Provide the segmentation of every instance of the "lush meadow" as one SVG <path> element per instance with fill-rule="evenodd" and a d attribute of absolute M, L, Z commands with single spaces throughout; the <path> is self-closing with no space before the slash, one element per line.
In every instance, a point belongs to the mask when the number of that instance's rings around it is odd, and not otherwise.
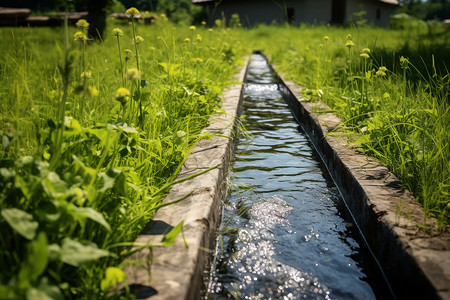
<path fill-rule="evenodd" d="M 140 24 L 133 19 L 122 23 L 110 19 L 104 42 L 86 40 L 86 23 L 80 22 L 78 28 L 35 28 L 0 28 L 0 110 L 1 157 L 0 164 L 0 295 L 18 299 L 107 298 L 113 291 L 115 284 L 124 280 L 124 259 L 131 254 L 132 242 L 152 216 L 173 183 L 184 160 L 197 142 L 210 136 L 200 132 L 208 123 L 209 116 L 219 110 L 223 88 L 229 85 L 243 57 L 256 49 L 262 50 L 283 75 L 305 86 L 304 96 L 311 101 L 323 100 L 341 117 L 350 142 L 357 143 L 363 151 L 378 158 L 392 170 L 423 204 L 427 213 L 438 218 L 443 229 L 449 226 L 450 149 L 449 142 L 450 121 L 448 96 L 450 79 L 448 74 L 449 32 L 438 32 L 431 36 L 418 32 L 362 28 L 298 27 L 216 28 L 176 26 L 160 15 L 151 25 Z M 160 244 L 141 247 L 168 246 L 181 229 L 179 225 Z"/>
<path fill-rule="evenodd" d="M 415 29 L 393 30 L 365 27 L 341 28 L 315 27 L 285 28 L 264 26 L 251 31 L 253 47 L 261 50 L 269 56 L 270 60 L 285 77 L 305 86 L 304 97 L 310 101 L 323 100 L 343 121 L 341 127 L 350 137 L 349 141 L 357 144 L 362 151 L 377 158 L 392 171 L 423 205 L 427 214 L 437 218 L 442 229 L 450 226 L 450 104 L 449 100 L 450 74 L 447 68 L 450 64 L 450 33 L 448 29 L 439 28 L 432 34 L 426 30 Z M 398 209 L 402 209 L 399 202 Z"/>
<path fill-rule="evenodd" d="M 8 298 L 27 299 L 105 298 L 114 285 L 124 279 L 121 262 L 129 255 L 132 243 L 156 210 L 175 179 L 183 162 L 197 141 L 211 136 L 200 132 L 207 125 L 209 116 L 220 109 L 222 89 L 229 84 L 242 56 L 239 44 L 227 30 L 174 26 L 162 15 L 151 25 L 141 25 L 133 19 L 123 23 L 111 22 L 103 43 L 88 40 L 85 35 L 87 24 L 80 21 L 78 28 L 68 28 L 67 36 L 63 28 L 1 28 L 0 89 L 1 100 L 0 130 L 2 138 L 0 169 L 0 208 L 0 295 Z M 180 225 L 157 246 L 167 246 L 180 230 Z"/>

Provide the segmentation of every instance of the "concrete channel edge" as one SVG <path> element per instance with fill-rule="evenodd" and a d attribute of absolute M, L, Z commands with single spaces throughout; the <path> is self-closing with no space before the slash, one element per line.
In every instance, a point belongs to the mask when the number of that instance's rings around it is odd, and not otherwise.
<path fill-rule="evenodd" d="M 183 235 L 177 237 L 174 245 L 161 248 L 144 249 L 131 256 L 128 261 L 136 263 L 124 270 L 128 277 L 127 282 L 131 292 L 139 299 L 166 300 L 178 300 L 199 299 L 203 284 L 203 272 L 210 255 L 214 251 L 217 228 L 219 227 L 222 208 L 221 201 L 226 189 L 226 177 L 228 173 L 233 152 L 235 134 L 238 129 L 242 97 L 242 84 L 235 84 L 224 91 L 222 105 L 223 113 L 210 117 L 210 125 L 204 130 L 214 135 L 211 140 L 202 140 L 195 147 L 184 163 L 177 180 L 199 173 L 215 166 L 219 167 L 186 181 L 174 185 L 162 203 L 167 203 L 181 198 L 191 193 L 187 198 L 177 203 L 162 207 L 137 238 L 136 243 L 150 243 L 160 242 L 164 234 L 183 221 Z M 243 83 L 247 67 L 248 59 L 240 70 L 235 79 Z"/>

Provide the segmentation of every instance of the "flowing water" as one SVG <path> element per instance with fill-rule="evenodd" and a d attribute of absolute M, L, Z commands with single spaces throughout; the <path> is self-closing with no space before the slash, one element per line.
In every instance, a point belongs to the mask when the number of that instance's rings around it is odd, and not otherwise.
<path fill-rule="evenodd" d="M 345 216 L 344 206 L 338 191 L 322 167 L 320 161 L 303 133 L 299 132 L 298 127 L 278 88 L 271 70 L 263 56 L 254 54 L 247 73 L 244 89 L 244 125 L 250 136 L 240 138 L 237 143 L 230 179 L 228 196 L 224 200 L 224 209 L 217 250 L 207 285 L 206 299 L 372 299 L 376 298 L 362 265 L 357 230 Z"/>

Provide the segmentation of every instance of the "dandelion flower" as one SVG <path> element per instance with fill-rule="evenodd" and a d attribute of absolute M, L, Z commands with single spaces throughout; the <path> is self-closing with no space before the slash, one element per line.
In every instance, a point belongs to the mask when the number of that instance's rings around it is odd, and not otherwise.
<path fill-rule="evenodd" d="M 83 29 L 88 29 L 90 24 L 84 19 L 81 19 L 77 21 L 76 26 L 77 27 Z"/>
<path fill-rule="evenodd" d="M 345 45 L 346 47 L 351 48 L 355 45 L 354 44 L 351 40 L 348 40 Z"/>
<path fill-rule="evenodd" d="M 370 58 L 370 56 L 366 53 L 362 53 L 361 52 L 360 57 L 366 59 Z"/>
<path fill-rule="evenodd" d="M 130 15 L 132 18 L 139 14 L 139 10 L 134 7 L 132 7 L 126 10 L 126 14 Z"/>
<path fill-rule="evenodd" d="M 213 29 L 211 28 L 208 29 L 209 32 L 213 32 Z"/>
<path fill-rule="evenodd" d="M 90 95 L 96 97 L 94 96 L 98 96 L 99 92 L 95 87 L 89 87 L 89 93 Z"/>
<path fill-rule="evenodd" d="M 326 42 L 327 40 L 328 42 L 329 38 L 328 36 L 324 36 L 323 38 Z"/>
<path fill-rule="evenodd" d="M 83 32 L 79 31 L 74 34 L 74 40 L 77 41 L 83 42 L 87 40 L 87 37 Z"/>
<path fill-rule="evenodd" d="M 92 75 L 92 72 L 90 71 L 86 71 L 81 73 L 81 78 L 86 79 L 90 79 Z"/>
<path fill-rule="evenodd" d="M 123 32 L 122 30 L 118 28 L 114 28 L 112 31 L 113 35 L 118 37 L 119 36 L 123 36 Z"/>
<path fill-rule="evenodd" d="M 129 49 L 124 49 L 125 54 L 128 55 L 132 54 L 132 51 Z"/>
<path fill-rule="evenodd" d="M 386 76 L 387 68 L 383 66 L 381 67 L 380 67 L 376 73 L 376 76 L 381 77 L 382 77 Z"/>
<path fill-rule="evenodd" d="M 196 27 L 192 25 L 192 26 L 189 27 L 189 29 L 193 31 L 196 30 Z"/>
<path fill-rule="evenodd" d="M 347 40 L 351 40 L 352 38 L 351 34 L 347 34 Z"/>
<path fill-rule="evenodd" d="M 201 25 L 205 26 L 207 24 L 205 23 L 207 22 L 203 21 L 202 20 Z"/>
<path fill-rule="evenodd" d="M 202 41 L 202 38 L 199 33 L 198 35 L 197 33 L 196 37 L 196 41 Z"/>
<path fill-rule="evenodd" d="M 138 81 L 140 78 L 140 72 L 135 68 L 130 68 L 129 70 L 128 68 L 127 74 L 127 78 L 130 80 L 134 81 Z"/>
<path fill-rule="evenodd" d="M 363 48 L 362 52 L 365 53 L 369 54 L 371 52 L 369 48 Z"/>
<path fill-rule="evenodd" d="M 122 106 L 126 106 L 125 105 L 129 98 L 131 94 L 129 90 L 125 88 L 122 87 L 122 88 L 117 89 L 115 97 L 116 100 L 120 102 Z"/>
<path fill-rule="evenodd" d="M 167 14 L 162 14 L 159 16 L 163 19 L 161 20 L 168 21 L 168 19 L 166 15 Z"/>
<path fill-rule="evenodd" d="M 185 38 L 184 41 L 186 43 L 190 43 L 190 39 L 189 38 Z"/>
<path fill-rule="evenodd" d="M 141 44 L 144 40 L 144 38 L 143 37 L 138 35 L 138 36 L 135 37 L 135 42 L 137 45 Z"/>

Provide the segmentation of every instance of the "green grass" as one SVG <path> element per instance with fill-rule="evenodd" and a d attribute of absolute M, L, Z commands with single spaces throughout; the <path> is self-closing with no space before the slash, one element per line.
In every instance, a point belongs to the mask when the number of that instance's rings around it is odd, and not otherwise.
<path fill-rule="evenodd" d="M 1 174 L 0 261 L 0 276 L 0 295 L 13 298 L 106 298 L 114 284 L 123 279 L 121 262 L 128 256 L 132 242 L 151 218 L 173 182 L 182 164 L 197 141 L 211 136 L 200 132 L 208 123 L 208 118 L 220 108 L 222 89 L 229 84 L 242 54 L 239 42 L 225 30 L 179 27 L 162 18 L 157 23 L 147 26 L 137 24 L 135 34 L 144 38 L 136 48 L 132 27 L 127 24 L 109 23 L 109 34 L 102 43 L 95 42 L 75 41 L 74 34 L 81 29 L 69 28 L 69 46 L 66 51 L 64 28 L 1 28 L 0 87 L 1 102 L 0 131 L 2 138 L 0 169 Z M 120 55 L 117 38 L 111 32 L 116 27 L 123 29 L 123 36 L 119 36 Z M 171 244 L 169 240 L 159 246 Z M 123 49 L 132 49 L 126 54 Z"/>
<path fill-rule="evenodd" d="M 423 205 L 428 216 L 436 216 L 442 229 L 450 226 L 450 146 L 449 142 L 450 122 L 450 104 L 449 99 L 450 75 L 447 68 L 450 63 L 450 33 L 443 31 L 431 36 L 416 32 L 392 31 L 376 28 L 350 28 L 304 27 L 300 28 L 272 27 L 262 26 L 250 32 L 253 47 L 261 50 L 269 56 L 270 60 L 285 77 L 305 86 L 304 96 L 311 101 L 322 100 L 332 108 L 343 120 L 343 126 L 347 128 L 349 135 L 359 137 L 357 142 L 367 154 L 375 156 L 400 179 Z"/>
<path fill-rule="evenodd" d="M 16 298 L 108 298 L 115 283 L 123 280 L 123 259 L 129 256 L 132 242 L 154 214 L 196 142 L 210 136 L 200 132 L 208 123 L 208 118 L 220 108 L 222 89 L 230 83 L 242 56 L 256 49 L 262 50 L 283 75 L 307 87 L 304 94 L 308 101 L 324 100 L 343 120 L 343 125 L 365 152 L 378 158 L 394 172 L 423 205 L 427 214 L 437 217 L 441 228 L 449 227 L 449 196 L 450 178 L 449 115 L 448 32 L 437 32 L 435 36 L 425 36 L 418 32 L 408 32 L 408 40 L 404 39 L 405 32 L 371 28 L 285 27 L 262 26 L 254 29 L 194 28 L 176 26 L 161 17 L 152 26 L 137 24 L 134 33 L 131 24 L 110 21 L 104 43 L 75 41 L 74 34 L 83 29 L 69 28 L 69 44 L 66 49 L 64 28 L 0 28 L 0 98 L 0 134 L 2 138 L 0 168 L 0 265 L 9 267 L 0 269 L 0 294 Z M 112 29 L 119 27 L 124 35 L 113 36 Z M 132 43 L 138 36 L 144 39 L 137 45 Z M 156 247 L 170 245 L 171 239 L 167 240 Z M 178 225 L 173 233 L 182 230 Z"/>

